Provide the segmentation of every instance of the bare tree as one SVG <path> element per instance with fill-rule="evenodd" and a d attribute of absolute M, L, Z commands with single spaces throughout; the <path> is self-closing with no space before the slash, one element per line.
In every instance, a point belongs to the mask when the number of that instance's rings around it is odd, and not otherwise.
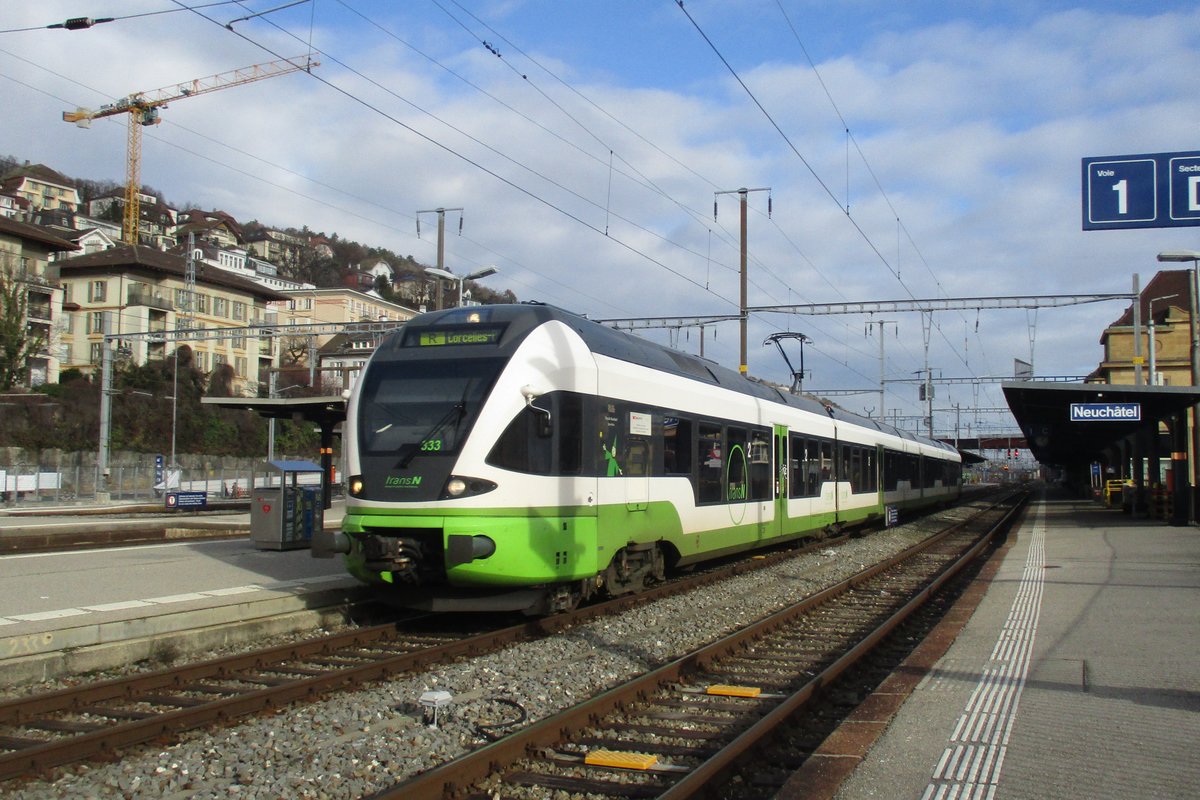
<path fill-rule="evenodd" d="M 45 343 L 41 335 L 31 334 L 27 325 L 28 299 L 26 288 L 23 281 L 19 280 L 11 264 L 0 265 L 0 390 L 9 390 L 21 379 L 27 369 L 30 357 L 41 351 Z"/>

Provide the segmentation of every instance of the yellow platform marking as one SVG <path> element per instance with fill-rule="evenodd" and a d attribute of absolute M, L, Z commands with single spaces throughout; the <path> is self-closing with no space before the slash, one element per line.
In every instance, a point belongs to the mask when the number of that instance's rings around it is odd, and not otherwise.
<path fill-rule="evenodd" d="M 627 769 L 648 770 L 657 763 L 657 756 L 637 753 L 605 750 L 596 750 L 588 753 L 585 758 L 585 763 L 591 765 L 613 767 Z"/>
<path fill-rule="evenodd" d="M 722 685 L 718 685 L 707 686 L 706 694 L 713 695 L 743 697 L 758 697 L 762 692 L 761 688 L 748 686 Z"/>

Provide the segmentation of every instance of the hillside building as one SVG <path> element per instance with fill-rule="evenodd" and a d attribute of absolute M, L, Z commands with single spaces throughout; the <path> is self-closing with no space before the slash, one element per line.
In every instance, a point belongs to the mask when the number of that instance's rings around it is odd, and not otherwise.
<path fill-rule="evenodd" d="M 57 272 L 51 261 L 51 254 L 62 251 L 76 251 L 79 246 L 47 229 L 0 216 L 0 269 L 6 282 L 11 281 L 16 290 L 14 295 L 24 307 L 23 326 L 28 336 L 36 345 L 17 384 L 27 387 L 58 381 L 61 351 L 61 334 L 68 323 L 62 313 L 63 293 Z"/>

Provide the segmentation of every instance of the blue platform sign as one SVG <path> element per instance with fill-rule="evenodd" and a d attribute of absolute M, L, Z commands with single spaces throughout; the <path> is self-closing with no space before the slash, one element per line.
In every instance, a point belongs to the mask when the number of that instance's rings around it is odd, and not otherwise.
<path fill-rule="evenodd" d="M 207 508 L 207 492 L 199 491 L 182 492 L 175 492 L 167 493 L 165 497 L 165 505 L 167 509 L 203 508 Z"/>
<path fill-rule="evenodd" d="M 1083 230 L 1175 227 L 1200 225 L 1200 152 L 1165 153 L 1087 158 L 1082 159 Z"/>
<path fill-rule="evenodd" d="M 1070 422 L 1136 422 L 1141 420 L 1141 408 L 1140 403 L 1071 403 L 1070 408 Z"/>

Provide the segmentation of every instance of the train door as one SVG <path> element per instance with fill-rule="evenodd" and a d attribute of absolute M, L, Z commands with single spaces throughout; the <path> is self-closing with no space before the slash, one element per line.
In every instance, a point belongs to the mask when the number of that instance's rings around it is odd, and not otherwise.
<path fill-rule="evenodd" d="M 783 535 L 787 529 L 787 507 L 788 503 L 790 474 L 789 432 L 785 425 L 774 424 L 774 518 L 767 534 L 772 537 Z"/>

